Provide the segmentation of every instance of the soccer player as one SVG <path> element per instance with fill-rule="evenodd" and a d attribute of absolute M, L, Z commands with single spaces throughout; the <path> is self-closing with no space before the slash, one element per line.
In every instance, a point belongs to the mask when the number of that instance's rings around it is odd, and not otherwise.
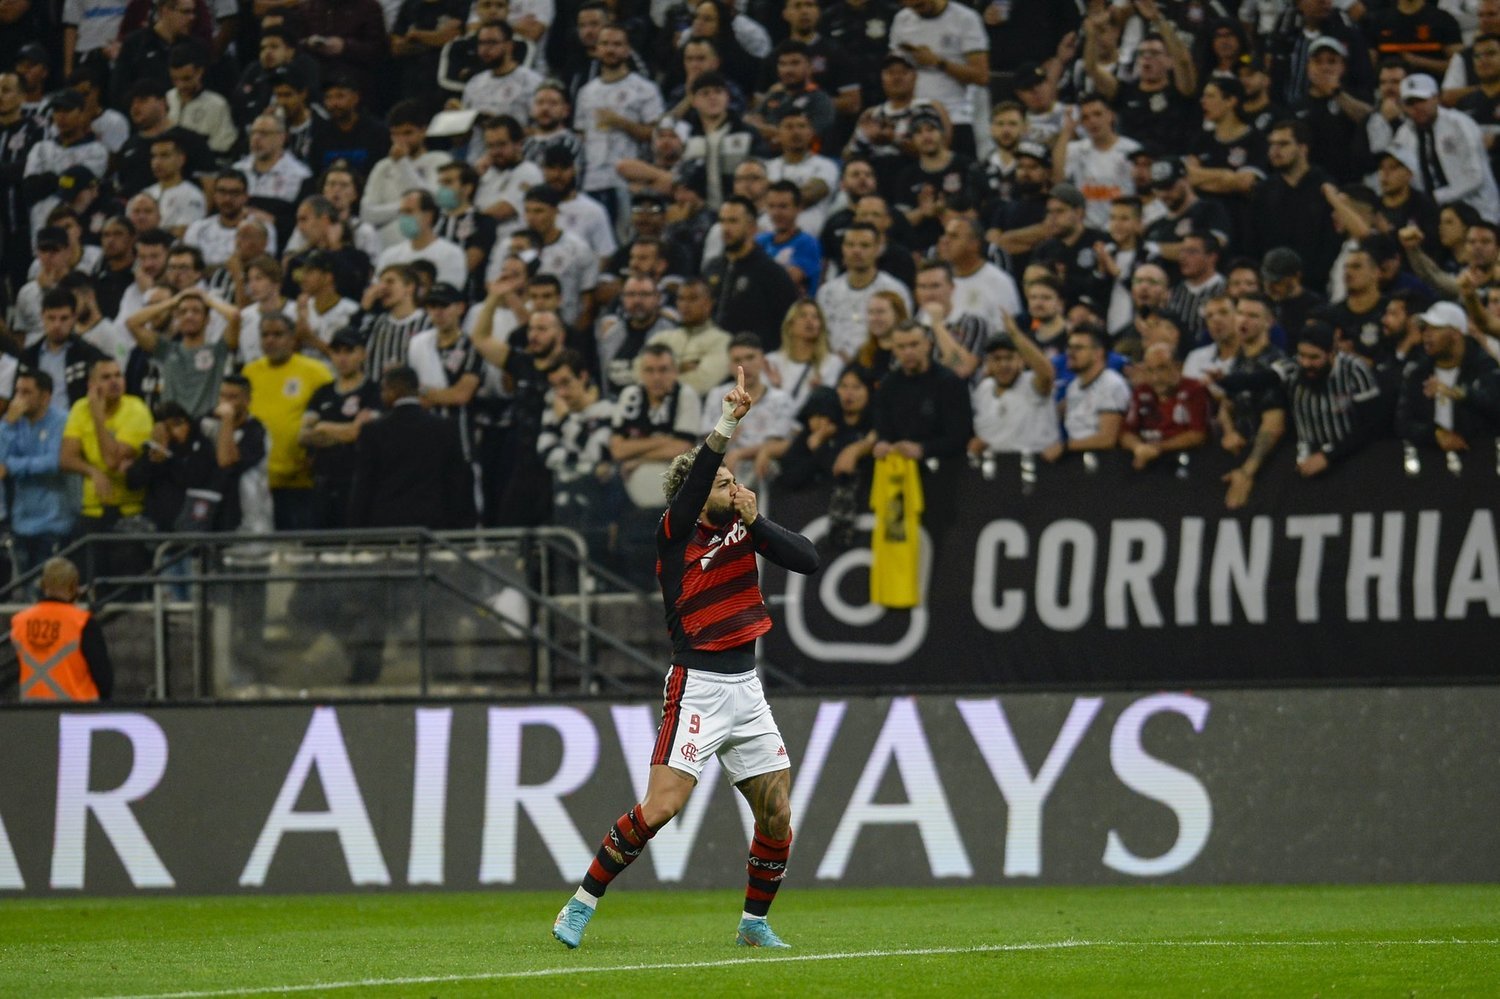
<path fill-rule="evenodd" d="M 653 752 L 646 797 L 613 824 L 575 894 L 557 915 L 552 935 L 570 948 L 576 948 L 608 884 L 642 853 L 652 836 L 684 807 L 709 756 L 717 756 L 724 772 L 750 803 L 755 826 L 749 849 L 747 895 L 736 941 L 743 946 L 788 947 L 769 927 L 766 916 L 784 874 L 792 837 L 789 800 L 791 763 L 755 671 L 754 642 L 772 626 L 757 583 L 757 554 L 793 572 L 812 573 L 820 564 L 813 543 L 758 514 L 755 494 L 739 484 L 723 460 L 736 427 L 753 405 L 740 368 L 736 386 L 724 396 L 721 418 L 702 444 L 672 461 L 663 484 L 670 504 L 657 527 L 658 572 L 675 653 L 666 681 L 662 722 Z"/>

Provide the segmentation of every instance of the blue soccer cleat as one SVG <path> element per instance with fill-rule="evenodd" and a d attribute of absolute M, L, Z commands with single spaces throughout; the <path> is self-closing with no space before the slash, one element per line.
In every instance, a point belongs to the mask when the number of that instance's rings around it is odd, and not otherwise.
<path fill-rule="evenodd" d="M 580 945 L 584 931 L 595 910 L 575 898 L 569 900 L 557 916 L 552 929 L 552 935 L 570 949 L 575 949 Z"/>
<path fill-rule="evenodd" d="M 738 928 L 737 941 L 738 946 L 777 948 L 790 948 L 790 945 L 777 936 L 764 918 L 742 918 Z"/>

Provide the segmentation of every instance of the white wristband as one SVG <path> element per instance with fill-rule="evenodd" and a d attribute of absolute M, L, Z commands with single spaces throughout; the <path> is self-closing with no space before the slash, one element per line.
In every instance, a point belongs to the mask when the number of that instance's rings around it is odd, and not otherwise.
<path fill-rule="evenodd" d="M 713 431 L 726 439 L 732 438 L 739 421 L 738 419 L 726 414 L 719 420 Z"/>

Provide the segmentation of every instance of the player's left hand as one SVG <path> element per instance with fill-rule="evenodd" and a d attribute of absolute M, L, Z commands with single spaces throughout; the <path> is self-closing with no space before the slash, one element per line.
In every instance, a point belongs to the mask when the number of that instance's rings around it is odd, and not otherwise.
<path fill-rule="evenodd" d="M 755 493 L 744 485 L 736 484 L 731 497 L 731 502 L 735 512 L 747 527 L 753 524 L 758 515 L 757 500 Z"/>

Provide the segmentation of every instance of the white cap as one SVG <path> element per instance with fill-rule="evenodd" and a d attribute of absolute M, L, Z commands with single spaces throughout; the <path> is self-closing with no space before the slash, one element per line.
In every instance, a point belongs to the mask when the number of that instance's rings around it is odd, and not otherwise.
<path fill-rule="evenodd" d="M 1418 175 L 1420 170 L 1419 163 L 1416 156 L 1415 151 L 1405 146 L 1399 146 L 1391 145 L 1381 152 L 1381 157 L 1390 157 L 1398 162 L 1414 175 Z"/>
<path fill-rule="evenodd" d="M 1440 301 L 1430 306 L 1425 312 L 1418 316 L 1418 322 L 1426 326 L 1452 328 L 1463 334 L 1468 333 L 1468 321 L 1464 309 L 1454 302 Z"/>
<path fill-rule="evenodd" d="M 1414 74 L 1406 77 L 1401 81 L 1399 89 L 1399 97 L 1402 102 L 1411 99 L 1428 100 L 1436 98 L 1439 92 L 1434 78 L 1426 74 Z"/>
<path fill-rule="evenodd" d="M 1309 57 L 1324 49 L 1332 50 L 1342 58 L 1348 59 L 1348 50 L 1345 44 L 1337 39 L 1327 35 L 1321 35 L 1314 39 L 1308 49 Z"/>

